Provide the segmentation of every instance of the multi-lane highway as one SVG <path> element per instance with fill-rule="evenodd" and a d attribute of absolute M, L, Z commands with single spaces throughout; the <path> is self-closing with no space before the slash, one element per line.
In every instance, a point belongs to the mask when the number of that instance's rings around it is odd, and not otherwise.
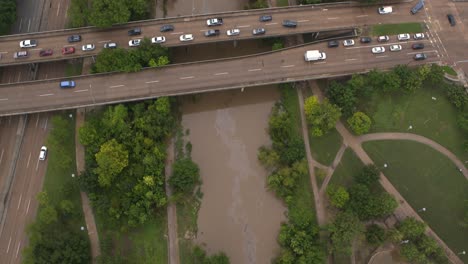
<path fill-rule="evenodd" d="M 104 104 L 165 96 L 245 87 L 273 83 L 286 82 L 309 79 L 315 79 L 367 71 L 373 68 L 389 68 L 399 64 L 408 64 L 413 65 L 430 62 L 439 61 L 438 51 L 434 48 L 431 40 L 425 38 L 426 47 L 423 51 L 429 58 L 423 62 L 414 61 L 413 57 L 416 52 L 410 47 L 414 40 L 400 42 L 396 40 L 396 36 L 391 36 L 391 40 L 384 44 L 374 42 L 370 44 L 362 44 L 358 43 L 353 47 L 327 48 L 325 44 L 309 45 L 263 54 L 222 60 L 174 65 L 158 68 L 148 69 L 135 73 L 122 73 L 85 76 L 75 78 L 77 85 L 74 89 L 59 89 L 59 79 L 10 85 L 0 88 L 0 115 L 12 115 L 27 112 L 38 112 L 100 104 Z M 319 62 L 304 62 L 304 56 L 305 50 L 318 49 L 327 51 L 327 60 Z M 377 46 L 386 46 L 387 52 L 375 55 L 371 53 L 371 48 Z M 389 46 L 396 43 L 401 44 L 404 50 L 397 52 L 388 51 Z"/>
<path fill-rule="evenodd" d="M 376 6 L 356 7 L 325 6 L 319 7 L 304 6 L 300 7 L 232 12 L 220 15 L 208 15 L 152 20 L 113 27 L 108 29 L 86 28 L 71 30 L 64 30 L 20 35 L 16 35 L 0 37 L 0 66 L 7 65 L 60 60 L 95 55 L 103 49 L 104 42 L 116 42 L 118 46 L 128 48 L 128 40 L 146 37 L 165 36 L 166 42 L 162 45 L 169 46 L 174 46 L 265 37 L 281 36 L 295 34 L 346 28 L 357 26 L 382 23 L 409 22 L 423 22 L 423 14 L 412 15 L 408 13 L 413 3 L 405 3 L 394 6 L 394 12 L 390 15 L 378 15 Z M 206 18 L 222 16 L 224 20 L 224 25 L 211 28 L 220 29 L 222 35 L 214 37 L 205 37 L 204 32 L 210 28 L 206 24 Z M 26 39 L 34 39 L 38 41 L 38 47 L 26 49 L 19 48 L 19 42 Z M 282 26 L 282 20 L 289 19 L 299 22 L 297 28 L 287 28 Z M 78 34 L 82 36 L 82 41 L 77 43 L 67 43 L 67 37 L 73 34 Z M 28 50 L 30 53 L 29 57 L 14 59 L 12 54 L 21 50 Z M 126 32 L 134 27 L 141 27 L 142 35 L 129 37 Z M 75 47 L 76 53 L 62 56 L 61 48 L 70 46 Z M 178 38 L 183 34 L 194 34 L 194 41 L 182 42 Z M 173 24 L 175 29 L 171 32 L 161 33 L 160 27 L 166 24 Z M 266 28 L 266 35 L 253 36 L 251 31 L 255 28 Z M 273 20 L 268 22 L 260 22 L 258 17 L 263 14 L 269 14 L 273 15 Z M 226 31 L 233 28 L 240 28 L 240 36 L 227 36 Z M 53 56 L 39 57 L 39 52 L 43 49 L 53 49 Z M 81 51 L 82 44 L 96 44 L 96 49 L 92 51 Z"/>

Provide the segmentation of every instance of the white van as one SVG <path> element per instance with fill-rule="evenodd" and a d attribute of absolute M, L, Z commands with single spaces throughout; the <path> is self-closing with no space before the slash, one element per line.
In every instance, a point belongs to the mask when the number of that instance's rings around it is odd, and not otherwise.
<path fill-rule="evenodd" d="M 392 6 L 383 6 L 378 8 L 378 13 L 381 14 L 388 14 L 392 13 L 393 9 L 392 10 Z"/>

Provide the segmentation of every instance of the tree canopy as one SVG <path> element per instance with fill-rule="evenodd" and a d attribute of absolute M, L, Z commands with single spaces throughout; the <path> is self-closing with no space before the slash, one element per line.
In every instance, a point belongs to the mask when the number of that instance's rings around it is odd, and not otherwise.
<path fill-rule="evenodd" d="M 361 112 L 355 112 L 351 117 L 347 119 L 348 124 L 356 135 L 361 135 L 368 132 L 370 129 L 372 122 L 370 118 L 365 113 Z"/>
<path fill-rule="evenodd" d="M 197 164 L 193 162 L 190 158 L 183 158 L 175 161 L 173 165 L 173 173 L 169 180 L 169 183 L 174 189 L 177 192 L 188 194 L 192 193 L 194 188 L 200 181 L 200 177 L 199 168 Z"/>
<path fill-rule="evenodd" d="M 312 135 L 319 137 L 325 134 L 330 130 L 335 127 L 336 123 L 339 119 L 341 115 L 340 108 L 330 103 L 325 99 L 321 104 L 316 96 L 312 96 L 307 98 L 304 105 L 304 109 L 308 124 L 311 126 L 312 131 Z"/>
<path fill-rule="evenodd" d="M 16 18 L 16 1 L 14 0 L 0 0 L 0 15 L 1 13 L 0 20 L 0 35 L 3 35 L 9 33 L 11 25 L 15 22 Z"/>

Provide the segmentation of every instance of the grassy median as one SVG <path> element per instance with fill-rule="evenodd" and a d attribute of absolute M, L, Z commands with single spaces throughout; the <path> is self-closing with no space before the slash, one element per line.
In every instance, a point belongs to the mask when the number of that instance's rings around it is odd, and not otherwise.
<path fill-rule="evenodd" d="M 388 35 L 395 35 L 405 33 L 416 33 L 423 32 L 423 24 L 421 23 L 401 23 L 397 24 L 387 24 L 373 25 L 371 31 L 373 36 Z"/>

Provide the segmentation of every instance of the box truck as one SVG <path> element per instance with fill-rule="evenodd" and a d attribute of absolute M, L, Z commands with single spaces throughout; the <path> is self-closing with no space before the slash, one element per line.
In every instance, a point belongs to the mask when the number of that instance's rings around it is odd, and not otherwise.
<path fill-rule="evenodd" d="M 308 52 L 307 50 L 304 56 L 305 57 L 305 61 L 314 61 L 325 60 L 326 58 L 326 53 L 318 50 L 309 50 Z"/>

